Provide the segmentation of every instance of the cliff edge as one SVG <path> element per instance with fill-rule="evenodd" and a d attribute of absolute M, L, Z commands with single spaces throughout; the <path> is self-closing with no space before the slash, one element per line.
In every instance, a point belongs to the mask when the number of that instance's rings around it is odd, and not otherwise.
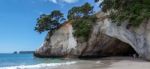
<path fill-rule="evenodd" d="M 38 57 L 71 57 L 86 58 L 90 57 L 91 58 L 99 57 L 112 56 L 125 56 L 130 55 L 130 56 L 137 53 L 142 57 L 148 59 L 149 59 L 147 55 L 146 57 L 146 53 L 148 56 L 148 51 L 150 50 L 144 50 L 148 48 L 141 48 L 142 46 L 141 42 L 143 42 L 142 39 L 145 39 L 146 36 L 144 34 L 140 36 L 138 36 L 138 29 L 141 30 L 142 33 L 144 31 L 140 28 L 137 29 L 137 30 L 130 28 L 132 29 L 126 29 L 126 25 L 118 26 L 114 23 L 110 22 L 112 21 L 106 17 L 108 15 L 100 11 L 100 13 L 97 13 L 98 21 L 93 25 L 92 32 L 88 34 L 90 34 L 90 38 L 89 39 L 85 41 L 81 38 L 76 37 L 73 35 L 73 31 L 74 31 L 71 23 L 69 22 L 68 22 L 63 25 L 52 34 L 50 33 L 48 33 L 46 37 L 44 42 L 40 48 L 35 51 L 34 55 Z M 147 28 L 145 27 L 144 27 L 145 29 Z M 146 39 L 145 41 L 147 41 Z M 139 45 L 140 43 L 140 47 Z M 149 47 L 148 45 L 147 47 Z M 139 32 L 140 34 L 140 31 Z"/>

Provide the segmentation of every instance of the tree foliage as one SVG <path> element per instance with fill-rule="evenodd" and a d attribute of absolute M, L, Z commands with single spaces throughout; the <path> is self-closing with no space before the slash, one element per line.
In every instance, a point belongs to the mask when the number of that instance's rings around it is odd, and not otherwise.
<path fill-rule="evenodd" d="M 82 17 L 91 15 L 92 13 L 93 15 L 93 5 L 92 7 L 89 3 L 85 3 L 84 5 L 71 8 L 68 12 L 68 19 L 71 20 L 82 18 Z"/>
<path fill-rule="evenodd" d="M 120 26 L 120 23 L 126 20 L 128 20 L 131 26 L 135 26 L 135 27 L 140 25 L 142 22 L 142 21 L 147 20 L 150 18 L 150 0 L 103 0 L 103 1 L 100 5 L 100 6 L 102 9 L 102 11 L 107 12 L 107 11 L 111 12 L 110 15 L 110 17 L 114 22 L 119 24 Z M 97 2 L 100 0 L 94 0 Z"/>
<path fill-rule="evenodd" d="M 77 6 L 72 8 L 68 11 L 68 16 L 67 14 L 68 21 L 72 22 L 72 23 L 74 30 L 73 34 L 77 37 L 82 37 L 86 40 L 87 40 L 91 32 L 93 23 L 95 23 L 96 19 L 96 17 L 93 10 L 93 5 L 92 7 L 89 3 L 85 3 L 85 4 L 81 6 Z M 52 31 L 58 28 L 58 25 L 59 27 L 61 23 L 62 25 L 64 21 L 63 22 L 64 18 L 63 15 L 60 11 L 56 10 L 52 11 L 49 15 L 44 14 L 42 15 L 37 19 L 37 23 L 35 29 L 36 31 L 42 33 L 40 32 L 48 31 Z"/>
<path fill-rule="evenodd" d="M 37 23 L 35 29 L 36 31 L 42 33 L 40 32 L 48 31 L 52 31 L 56 29 L 56 27 L 57 29 L 59 25 L 65 21 L 63 20 L 65 20 L 63 15 L 59 10 L 55 10 L 51 12 L 52 13 L 48 15 L 44 14 L 40 15 L 41 16 L 37 19 Z"/>
<path fill-rule="evenodd" d="M 77 37 L 82 37 L 86 39 L 84 40 L 87 40 L 91 32 L 92 26 L 93 24 L 96 20 L 96 16 L 94 14 L 93 9 L 93 5 L 92 7 L 89 3 L 85 3 L 84 5 L 71 8 L 68 12 L 68 18 L 71 22 L 72 21 L 73 26 L 74 30 L 74 35 Z"/>

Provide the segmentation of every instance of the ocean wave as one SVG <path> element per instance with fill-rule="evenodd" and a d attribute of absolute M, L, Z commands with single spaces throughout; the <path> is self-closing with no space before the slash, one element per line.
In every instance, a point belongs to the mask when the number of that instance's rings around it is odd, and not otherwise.
<path fill-rule="evenodd" d="M 0 67 L 0 69 L 46 69 L 48 67 L 52 67 L 64 65 L 68 65 L 78 63 L 75 61 L 71 61 L 71 62 L 57 63 L 51 63 L 47 64 L 49 63 L 45 63 L 34 65 L 22 65 L 18 66 L 4 67 Z"/>

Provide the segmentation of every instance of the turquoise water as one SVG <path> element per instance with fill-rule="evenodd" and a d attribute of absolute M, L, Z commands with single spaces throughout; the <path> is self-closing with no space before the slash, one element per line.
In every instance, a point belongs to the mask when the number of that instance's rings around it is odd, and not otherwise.
<path fill-rule="evenodd" d="M 65 60 L 59 59 L 54 58 L 56 59 L 53 58 L 37 58 L 32 55 L 34 54 L 0 54 L 0 67 L 7 67 L 12 66 L 27 65 L 33 65 L 43 63 L 56 63 L 65 62 Z"/>

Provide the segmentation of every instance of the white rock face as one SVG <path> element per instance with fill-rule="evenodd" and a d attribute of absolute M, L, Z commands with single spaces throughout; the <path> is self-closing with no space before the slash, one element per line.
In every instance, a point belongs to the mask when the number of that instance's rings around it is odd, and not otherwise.
<path fill-rule="evenodd" d="M 72 25 L 70 23 L 66 23 L 68 24 L 64 25 L 53 34 L 50 39 L 52 41 L 50 42 L 52 47 L 53 53 L 54 51 L 58 52 L 57 48 L 58 49 L 59 48 L 61 48 L 61 50 L 59 50 L 60 52 L 64 53 L 62 52 L 67 53 L 71 51 L 71 49 L 75 48 L 76 44 L 77 46 L 75 38 L 74 39 L 72 32 L 73 32 Z"/>
<path fill-rule="evenodd" d="M 124 46 L 118 49 L 120 50 L 123 49 L 128 49 L 123 47 L 127 46 L 131 45 L 134 50 L 139 54 L 139 56 L 144 58 L 150 60 L 150 21 L 143 23 L 137 28 L 133 28 L 127 29 L 126 26 L 127 23 L 124 22 L 121 26 L 117 26 L 116 24 L 111 22 L 111 20 L 106 17 L 107 15 L 107 14 L 100 12 L 102 13 L 98 13 L 97 16 L 99 18 L 96 24 L 97 25 L 94 25 L 93 31 L 92 31 L 90 39 L 89 38 L 88 42 L 83 42 L 78 40 L 77 41 L 73 35 L 73 29 L 71 23 L 66 23 L 54 32 L 52 36 L 48 34 L 41 48 L 40 48 L 35 52 L 37 55 L 38 56 L 62 56 L 60 57 L 66 56 L 66 57 L 74 54 L 78 56 L 83 55 L 83 56 L 90 55 L 90 56 L 97 55 L 95 56 L 104 55 L 108 53 L 106 52 L 113 50 L 114 54 L 117 50 L 113 48 L 116 48 L 122 46 Z M 123 42 L 122 44 L 116 42 L 114 38 L 116 38 Z M 128 45 L 124 45 L 124 43 L 130 44 Z M 119 50 L 118 52 L 116 53 L 120 52 Z M 111 54 L 113 53 L 111 52 L 110 52 Z M 129 50 L 124 50 L 127 51 Z M 97 52 L 100 51 L 102 52 Z M 78 43 L 76 42 L 78 41 Z"/>
<path fill-rule="evenodd" d="M 77 44 L 76 39 L 75 41 L 75 37 L 74 39 L 72 32 L 73 34 L 73 29 L 71 23 L 66 23 L 58 29 L 51 35 L 49 34 L 47 35 L 45 40 L 41 47 L 38 49 L 37 49 L 35 53 L 38 53 L 39 57 L 41 56 L 41 57 L 45 56 L 43 57 L 47 56 L 48 57 L 53 56 L 60 57 L 67 56 L 69 52 L 70 53 L 72 50 L 73 48 L 74 50 Z"/>
<path fill-rule="evenodd" d="M 105 14 L 104 13 L 100 13 L 97 15 L 99 19 L 102 19 L 97 22 L 97 23 L 100 27 L 100 29 L 103 33 L 107 35 L 118 39 L 122 41 L 131 45 L 139 55 L 139 56 L 147 59 L 150 60 L 150 21 L 145 22 L 147 23 L 143 23 L 139 26 L 141 27 L 135 28 L 126 29 L 126 25 L 125 24 L 127 23 L 124 23 L 120 26 L 118 26 L 114 23 L 110 22 L 112 21 L 107 18 L 103 18 L 105 17 Z"/>

